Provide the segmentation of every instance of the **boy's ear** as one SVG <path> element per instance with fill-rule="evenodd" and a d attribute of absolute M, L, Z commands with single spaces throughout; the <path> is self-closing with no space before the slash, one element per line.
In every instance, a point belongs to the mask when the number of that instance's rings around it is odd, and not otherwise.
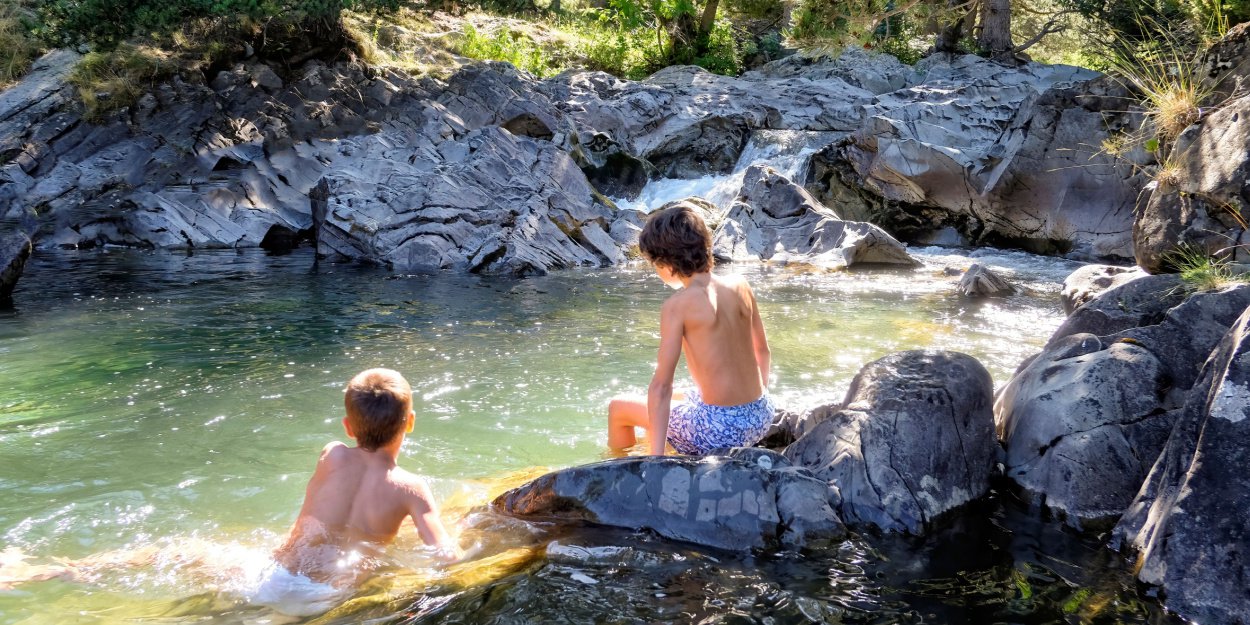
<path fill-rule="evenodd" d="M 354 433 L 351 425 L 348 418 L 344 417 L 342 421 L 343 426 L 346 433 L 349 438 L 355 439 L 356 437 Z"/>
<path fill-rule="evenodd" d="M 414 431 L 415 423 L 415 411 L 410 411 L 407 417 L 405 429 L 405 433 L 411 433 Z"/>

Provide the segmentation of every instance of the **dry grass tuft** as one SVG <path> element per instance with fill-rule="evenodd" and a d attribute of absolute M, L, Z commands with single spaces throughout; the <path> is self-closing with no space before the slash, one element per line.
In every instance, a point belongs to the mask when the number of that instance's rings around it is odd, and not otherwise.
<path fill-rule="evenodd" d="M 28 21 L 34 18 L 25 4 L 19 0 L 0 0 L 0 88 L 6 87 L 26 73 L 32 62 L 44 52 L 43 47 L 35 38 L 28 27 Z"/>
<path fill-rule="evenodd" d="M 125 43 L 108 52 L 91 52 L 82 59 L 71 75 L 70 82 L 77 87 L 85 108 L 85 117 L 92 121 L 99 121 L 110 112 L 133 105 L 143 93 L 159 80 L 176 72 L 179 65 L 170 53 L 151 46 Z"/>

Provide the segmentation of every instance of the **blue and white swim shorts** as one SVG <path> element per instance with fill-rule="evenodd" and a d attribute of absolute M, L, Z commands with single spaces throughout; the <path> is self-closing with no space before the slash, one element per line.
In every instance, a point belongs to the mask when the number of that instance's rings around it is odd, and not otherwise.
<path fill-rule="evenodd" d="M 692 389 L 686 393 L 684 401 L 672 405 L 669 422 L 667 440 L 680 454 L 702 455 L 719 448 L 754 445 L 766 434 L 773 420 L 775 409 L 772 399 L 766 393 L 756 401 L 734 406 L 721 406 L 704 404 L 698 389 Z"/>

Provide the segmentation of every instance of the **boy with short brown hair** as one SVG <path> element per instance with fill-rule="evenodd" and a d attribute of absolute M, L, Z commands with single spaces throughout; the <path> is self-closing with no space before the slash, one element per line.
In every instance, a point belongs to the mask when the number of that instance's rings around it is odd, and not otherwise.
<path fill-rule="evenodd" d="M 617 450 L 635 444 L 635 426 L 648 429 L 651 454 L 662 455 L 666 439 L 681 454 L 705 454 L 717 448 L 754 445 L 765 434 L 773 419 L 774 406 L 767 392 L 771 355 L 754 295 L 745 279 L 738 276 L 712 276 L 711 233 L 693 205 L 685 201 L 670 204 L 652 214 L 640 234 L 639 247 L 665 285 L 681 290 L 662 304 L 657 366 L 646 398 L 631 396 L 614 397 L 609 406 L 609 446 Z M 684 347 L 687 365 L 697 387 L 673 404 L 673 376 Z"/>

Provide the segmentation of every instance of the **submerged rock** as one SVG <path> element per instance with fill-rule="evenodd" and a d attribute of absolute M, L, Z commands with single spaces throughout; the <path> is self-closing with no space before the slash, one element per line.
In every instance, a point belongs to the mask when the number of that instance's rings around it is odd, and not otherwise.
<path fill-rule="evenodd" d="M 742 189 L 714 238 L 714 252 L 718 258 L 733 260 L 752 259 L 801 262 L 837 267 L 848 267 L 858 264 L 888 264 L 919 266 L 918 262 L 908 255 L 904 246 L 877 226 L 868 223 L 844 221 L 817 201 L 802 187 L 792 182 L 770 167 L 754 165 L 746 170 Z"/>
<path fill-rule="evenodd" d="M 650 457 L 624 458 L 556 471 L 498 497 L 492 505 L 497 509 L 515 516 L 561 521 L 579 521 L 624 528 L 650 530 L 667 538 L 730 550 L 820 548 L 842 538 L 846 531 L 831 505 L 836 495 L 828 484 L 795 467 L 765 468 L 755 456 L 740 460 L 723 456 L 689 457 Z"/>
<path fill-rule="evenodd" d="M 1196 622 L 1229 625 L 1250 622 L 1250 564 L 1247 558 L 1250 536 L 1250 476 L 1242 468 L 1250 451 L 1250 309 L 1241 315 L 1203 367 L 1176 426 L 1142 488 L 1113 532 L 1117 542 L 1137 553 L 1137 575 L 1142 581 L 1163 587 L 1167 607 Z"/>
<path fill-rule="evenodd" d="M 1004 279 L 989 269 L 979 264 L 973 264 L 962 276 L 957 288 L 960 294 L 969 297 L 994 297 L 1010 295 L 1015 293 L 1016 289 Z"/>
<path fill-rule="evenodd" d="M 924 534 L 940 516 L 986 494 L 995 450 L 992 404 L 993 385 L 988 371 L 972 357 L 954 352 L 910 351 L 890 355 L 866 365 L 853 380 L 844 409 L 838 410 L 785 450 L 784 455 L 797 465 L 807 468 L 839 490 L 841 502 L 837 509 L 847 524 L 874 526 L 887 531 Z"/>

